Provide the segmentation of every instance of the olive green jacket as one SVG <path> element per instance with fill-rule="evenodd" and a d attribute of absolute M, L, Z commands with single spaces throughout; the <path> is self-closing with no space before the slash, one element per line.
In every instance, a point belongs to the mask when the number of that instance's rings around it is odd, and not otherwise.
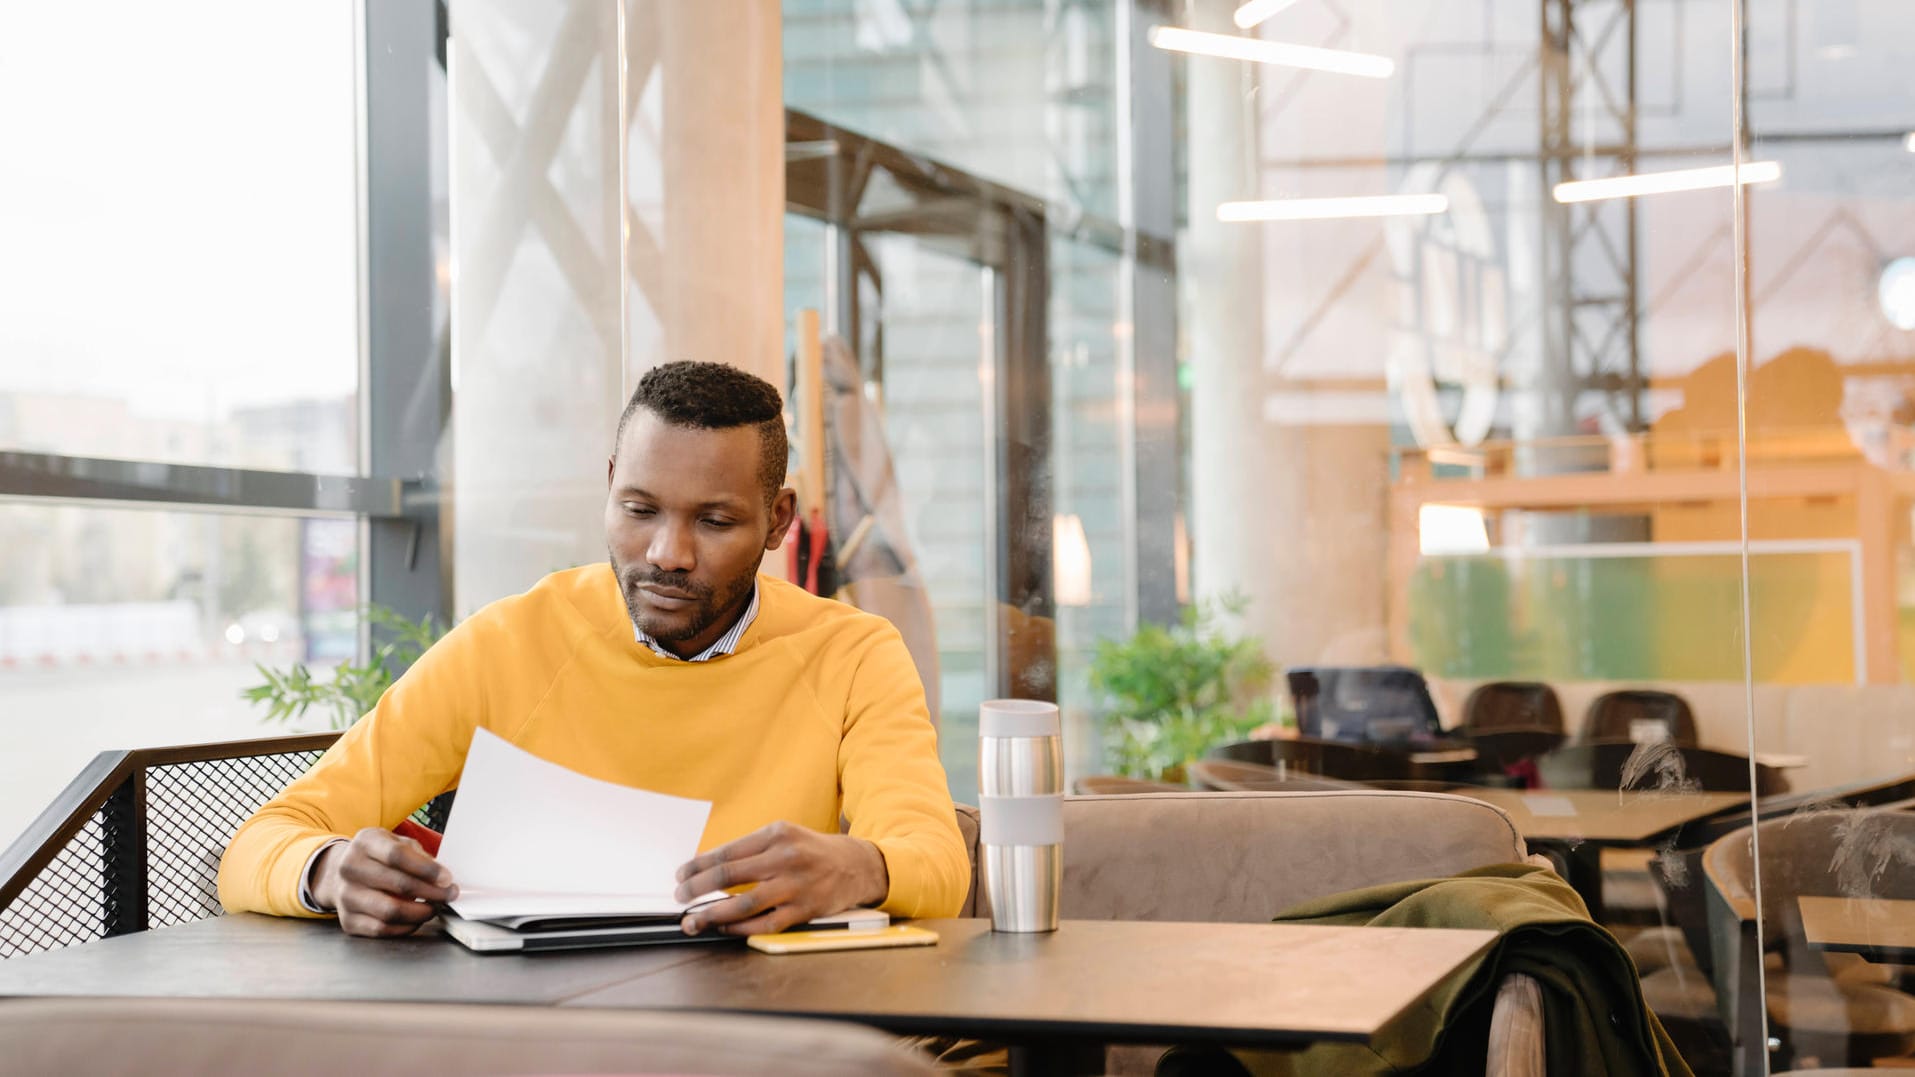
<path fill-rule="evenodd" d="M 1663 1027 L 1645 1004 L 1634 963 L 1612 935 L 1589 918 L 1581 898 L 1553 871 L 1523 863 L 1480 868 L 1452 877 L 1377 886 L 1334 895 L 1291 908 L 1275 918 L 1280 922 L 1351 926 L 1428 927 L 1496 930 L 1501 937 L 1481 956 L 1444 980 L 1422 1003 L 1406 1012 L 1370 1044 L 1320 1044 L 1299 1052 L 1232 1052 L 1257 1077 L 1404 1073 L 1483 1073 L 1490 1021 L 1499 983 L 1518 972 L 1536 978 L 1542 989 L 1548 1072 L 1552 1074 L 1687 1077 L 1691 1074 Z"/>

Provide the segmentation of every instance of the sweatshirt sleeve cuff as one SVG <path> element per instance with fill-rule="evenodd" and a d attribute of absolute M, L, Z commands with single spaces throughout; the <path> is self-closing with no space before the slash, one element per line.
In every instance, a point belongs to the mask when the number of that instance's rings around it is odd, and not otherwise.
<path fill-rule="evenodd" d="M 294 839 L 275 860 L 267 879 L 267 911 L 277 915 L 312 918 L 331 915 L 330 911 L 319 910 L 316 901 L 309 905 L 308 876 L 319 853 L 327 847 L 344 839 L 336 835 L 321 833 Z"/>
<path fill-rule="evenodd" d="M 873 840 L 885 860 L 888 877 L 888 892 L 880 909 L 895 916 L 909 918 L 939 918 L 957 915 L 962 906 L 968 883 L 968 864 L 962 864 L 954 870 L 928 855 L 917 843 L 905 838 L 892 837 Z"/>
<path fill-rule="evenodd" d="M 313 870 L 320 855 L 326 850 L 336 845 L 345 844 L 346 840 L 342 838 L 334 838 L 317 847 L 306 860 L 300 878 L 298 893 L 298 901 L 304 911 L 316 915 L 332 915 L 336 910 L 320 906 L 313 895 Z"/>

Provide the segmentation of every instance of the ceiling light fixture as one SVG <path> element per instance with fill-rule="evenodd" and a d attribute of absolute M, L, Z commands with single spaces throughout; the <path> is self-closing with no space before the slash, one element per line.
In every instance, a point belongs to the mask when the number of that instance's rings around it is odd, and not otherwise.
<path fill-rule="evenodd" d="M 1564 204 L 1653 194 L 1727 187 L 1736 182 L 1736 165 L 1637 174 L 1590 180 L 1564 182 L 1554 186 L 1553 193 L 1555 200 Z M 1740 181 L 1743 185 L 1770 182 L 1780 179 L 1781 167 L 1777 161 L 1748 162 L 1740 166 Z"/>
<path fill-rule="evenodd" d="M 1372 78 L 1389 78 L 1394 72 L 1394 61 L 1382 56 L 1162 26 L 1155 26 L 1149 32 L 1149 42 L 1156 47 L 1173 51 Z"/>
<path fill-rule="evenodd" d="M 1236 26 L 1242 29 L 1251 29 L 1278 13 L 1294 4 L 1297 0 L 1249 0 L 1236 9 L 1232 16 Z"/>

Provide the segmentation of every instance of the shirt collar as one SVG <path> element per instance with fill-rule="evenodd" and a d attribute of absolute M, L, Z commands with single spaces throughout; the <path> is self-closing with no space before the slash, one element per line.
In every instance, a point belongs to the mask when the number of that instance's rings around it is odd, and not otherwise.
<path fill-rule="evenodd" d="M 705 650 L 687 659 L 681 659 L 635 625 L 635 640 L 644 645 L 659 656 L 679 661 L 702 662 L 732 654 L 743 635 L 756 618 L 759 610 L 759 588 L 754 578 L 750 601 L 742 614 L 729 630 Z"/>

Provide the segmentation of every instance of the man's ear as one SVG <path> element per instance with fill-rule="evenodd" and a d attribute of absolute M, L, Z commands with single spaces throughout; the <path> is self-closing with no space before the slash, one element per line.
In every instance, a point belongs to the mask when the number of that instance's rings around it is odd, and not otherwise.
<path fill-rule="evenodd" d="M 615 469 L 615 454 L 608 456 L 607 462 L 607 483 L 608 491 L 610 490 Z"/>
<path fill-rule="evenodd" d="M 795 490 L 785 486 L 775 497 L 771 506 L 770 517 L 770 529 L 765 542 L 765 550 L 770 551 L 777 550 L 784 542 L 796 513 L 796 497 Z"/>

